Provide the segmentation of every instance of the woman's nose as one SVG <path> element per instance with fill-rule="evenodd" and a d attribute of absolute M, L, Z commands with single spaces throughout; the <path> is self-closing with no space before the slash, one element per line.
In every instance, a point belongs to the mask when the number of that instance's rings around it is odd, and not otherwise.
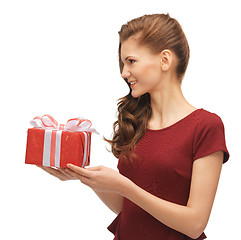
<path fill-rule="evenodd" d="M 124 78 L 129 78 L 130 76 L 130 72 L 126 70 L 125 66 L 122 71 L 121 77 Z"/>

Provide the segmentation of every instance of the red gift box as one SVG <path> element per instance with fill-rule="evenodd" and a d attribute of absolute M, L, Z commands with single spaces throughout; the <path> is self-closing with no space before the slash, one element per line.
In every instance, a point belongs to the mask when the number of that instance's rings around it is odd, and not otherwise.
<path fill-rule="evenodd" d="M 91 123 L 89 120 L 77 118 L 69 120 L 66 125 L 58 125 L 57 121 L 49 115 L 45 115 L 42 117 L 36 117 L 30 123 L 35 127 L 28 129 L 27 143 L 26 150 L 25 163 L 28 164 L 56 167 L 60 167 L 67 168 L 67 163 L 71 163 L 78 166 L 82 167 L 90 165 L 90 156 L 91 134 L 93 132 L 99 134 L 95 129 L 91 128 L 90 129 Z"/>

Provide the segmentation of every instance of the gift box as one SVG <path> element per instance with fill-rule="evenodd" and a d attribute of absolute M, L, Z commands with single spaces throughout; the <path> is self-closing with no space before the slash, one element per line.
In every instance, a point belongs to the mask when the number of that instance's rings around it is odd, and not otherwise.
<path fill-rule="evenodd" d="M 66 124 L 60 124 L 51 116 L 47 114 L 41 117 L 36 117 L 29 123 L 34 127 L 28 129 L 25 160 L 25 164 L 30 164 L 60 168 L 67 168 L 67 163 L 71 163 L 78 166 L 82 167 L 90 165 L 90 157 L 91 135 L 93 133 L 99 134 L 94 128 L 90 128 L 92 124 L 90 120 L 82 118 L 76 118 L 68 120 Z"/>

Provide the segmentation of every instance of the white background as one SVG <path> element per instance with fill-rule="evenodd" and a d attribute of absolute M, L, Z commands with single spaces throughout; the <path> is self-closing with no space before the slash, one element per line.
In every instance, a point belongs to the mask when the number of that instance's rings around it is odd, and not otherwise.
<path fill-rule="evenodd" d="M 240 190 L 240 117 L 240 62 L 241 46 L 240 23 L 241 21 L 239 1 L 167 1 L 141 0 L 103 1 L 22 0 L 20 1 L 6 0 L 0 2 L 0 72 L 1 136 L 0 140 L 1 162 L 0 187 L 1 194 L 0 201 L 0 239 L 8 240 L 17 239 L 34 240 L 47 239 L 113 239 L 113 234 L 106 229 L 116 216 L 99 199 L 93 191 L 78 181 L 69 181 L 63 182 L 32 165 L 24 165 L 27 134 L 30 119 L 38 115 L 50 114 L 61 123 L 65 123 L 70 117 L 83 116 L 91 120 L 95 128 L 105 137 L 110 138 L 112 131 L 112 124 L 116 120 L 117 100 L 128 93 L 128 87 L 120 76 L 118 64 L 118 32 L 123 24 L 132 19 L 145 14 L 160 13 L 168 13 L 179 21 L 187 37 L 191 52 L 190 62 L 182 86 L 183 93 L 188 102 L 197 108 L 203 108 L 220 116 L 225 126 L 226 142 L 231 157 L 223 167 L 216 197 L 208 225 L 205 232 L 209 240 L 220 240 L 235 239 L 239 236 L 240 220 L 239 223 L 241 197 Z M 102 165 L 116 169 L 117 159 L 105 149 L 111 147 L 98 136 L 93 134 L 91 150 L 91 166 Z"/>

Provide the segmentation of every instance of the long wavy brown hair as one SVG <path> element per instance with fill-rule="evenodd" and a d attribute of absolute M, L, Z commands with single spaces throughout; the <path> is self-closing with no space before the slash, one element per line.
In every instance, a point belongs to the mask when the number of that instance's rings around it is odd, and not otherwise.
<path fill-rule="evenodd" d="M 132 20 L 123 25 L 118 33 L 119 33 L 119 61 L 120 73 L 122 73 L 123 67 L 123 63 L 121 59 L 121 49 L 122 43 L 130 37 L 138 36 L 138 44 L 146 46 L 154 53 L 152 54 L 161 53 L 164 49 L 168 49 L 171 51 L 177 56 L 178 62 L 176 68 L 176 73 L 179 83 L 181 84 L 188 65 L 190 52 L 187 40 L 181 26 L 176 19 L 170 17 L 169 13 L 165 14 L 159 14 L 145 15 Z M 137 98 L 132 97 L 130 85 L 125 77 L 124 81 L 128 84 L 130 91 L 128 95 L 118 99 L 118 118 L 113 125 L 113 135 L 111 140 L 107 140 L 104 136 L 104 140 L 111 144 L 111 151 L 116 158 L 121 157 L 125 161 L 133 163 L 132 159 L 136 156 L 133 150 L 138 141 L 141 139 L 147 127 L 148 122 L 152 114 L 149 92 Z"/>

